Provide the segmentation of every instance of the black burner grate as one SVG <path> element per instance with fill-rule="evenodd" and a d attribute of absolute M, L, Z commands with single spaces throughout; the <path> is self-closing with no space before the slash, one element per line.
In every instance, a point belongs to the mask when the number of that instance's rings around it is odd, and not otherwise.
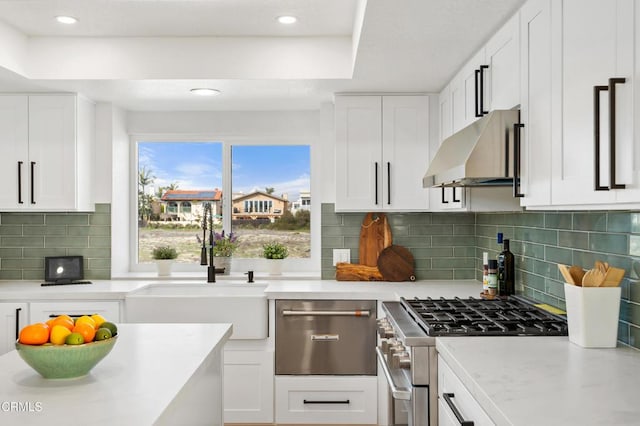
<path fill-rule="evenodd" d="M 454 336 L 458 335 L 481 336 L 519 335 L 542 336 L 550 336 L 567 335 L 567 323 L 564 317 L 554 315 L 516 297 L 490 300 L 473 298 L 437 299 L 401 299 L 403 305 L 411 315 L 429 336 Z"/>

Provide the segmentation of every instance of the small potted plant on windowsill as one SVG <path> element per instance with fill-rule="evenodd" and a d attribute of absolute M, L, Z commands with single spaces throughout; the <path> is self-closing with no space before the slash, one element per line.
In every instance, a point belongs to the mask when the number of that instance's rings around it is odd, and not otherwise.
<path fill-rule="evenodd" d="M 169 276 L 171 273 L 171 267 L 178 255 L 176 249 L 170 246 L 161 246 L 153 248 L 152 256 L 156 263 L 158 272 L 158 276 Z"/>
<path fill-rule="evenodd" d="M 214 257 L 215 257 L 214 262 L 216 268 L 224 268 L 223 274 L 229 274 L 231 267 L 231 258 L 233 254 L 238 247 L 237 237 L 232 232 L 226 235 L 224 230 L 220 233 L 214 233 L 214 240 L 212 249 Z"/>
<path fill-rule="evenodd" d="M 267 259 L 269 259 L 268 263 L 268 267 L 269 275 L 282 275 L 282 265 L 283 261 L 288 255 L 288 249 L 282 244 L 278 242 L 272 242 L 263 245 L 263 256 Z"/>

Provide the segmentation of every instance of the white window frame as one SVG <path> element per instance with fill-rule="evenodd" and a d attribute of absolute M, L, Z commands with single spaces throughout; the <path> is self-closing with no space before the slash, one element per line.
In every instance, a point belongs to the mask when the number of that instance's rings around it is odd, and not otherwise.
<path fill-rule="evenodd" d="M 315 153 L 318 148 L 309 140 L 281 140 L 268 138 L 257 140 L 249 138 L 222 138 L 209 135 L 187 135 L 181 134 L 159 135 L 132 134 L 130 140 L 130 168 L 129 257 L 129 269 L 130 273 L 151 272 L 156 272 L 156 267 L 153 263 L 141 264 L 137 262 L 138 250 L 138 222 L 137 218 L 138 176 L 138 143 L 143 142 L 159 143 L 192 142 L 222 142 L 222 171 L 223 175 L 222 184 L 223 199 L 222 204 L 224 209 L 223 218 L 223 229 L 231 229 L 232 207 L 231 197 L 232 192 L 231 169 L 231 146 L 268 146 L 305 145 L 310 147 L 310 187 L 311 193 L 320 196 L 320 185 L 321 181 L 320 170 L 320 155 Z M 320 272 L 321 232 L 321 213 L 319 207 L 311 212 L 310 246 L 310 257 L 305 259 L 297 258 L 284 258 L 283 267 L 284 274 L 311 276 L 319 276 Z M 268 272 L 267 260 L 259 258 L 234 258 L 231 267 L 231 274 L 241 274 L 249 270 L 259 273 L 264 273 Z M 182 273 L 200 272 L 206 277 L 206 271 L 203 266 L 196 264 L 176 263 L 171 267 L 177 277 Z"/>

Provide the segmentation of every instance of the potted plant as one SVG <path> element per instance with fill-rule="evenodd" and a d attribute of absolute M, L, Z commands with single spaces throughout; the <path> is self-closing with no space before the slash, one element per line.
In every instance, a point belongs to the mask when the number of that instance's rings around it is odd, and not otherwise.
<path fill-rule="evenodd" d="M 176 259 L 178 255 L 176 249 L 170 246 L 159 246 L 154 248 L 152 252 L 152 256 L 156 263 L 159 276 L 169 276 L 171 272 L 171 267 L 173 263 L 174 259 Z"/>
<path fill-rule="evenodd" d="M 224 268 L 223 274 L 229 274 L 231 267 L 231 257 L 238 247 L 237 237 L 232 232 L 226 235 L 224 230 L 220 233 L 214 233 L 214 239 L 212 248 L 215 259 L 214 263 L 217 268 Z"/>
<path fill-rule="evenodd" d="M 269 275 L 282 275 L 282 264 L 283 260 L 288 256 L 288 249 L 282 244 L 278 242 L 272 242 L 263 245 L 263 255 L 268 261 L 268 267 Z"/>

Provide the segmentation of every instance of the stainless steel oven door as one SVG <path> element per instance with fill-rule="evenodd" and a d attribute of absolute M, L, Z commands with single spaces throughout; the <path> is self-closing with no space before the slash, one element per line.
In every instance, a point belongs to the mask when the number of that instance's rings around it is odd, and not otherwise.
<path fill-rule="evenodd" d="M 379 363 L 384 374 L 388 385 L 391 398 L 390 404 L 388 424 L 395 426 L 406 424 L 409 426 L 429 426 L 429 386 L 412 386 L 407 375 L 403 373 L 400 369 L 394 369 L 390 367 L 382 350 L 377 346 L 376 352 Z M 398 421 L 398 406 L 402 407 L 407 414 L 407 423 L 402 423 L 402 420 Z"/>

